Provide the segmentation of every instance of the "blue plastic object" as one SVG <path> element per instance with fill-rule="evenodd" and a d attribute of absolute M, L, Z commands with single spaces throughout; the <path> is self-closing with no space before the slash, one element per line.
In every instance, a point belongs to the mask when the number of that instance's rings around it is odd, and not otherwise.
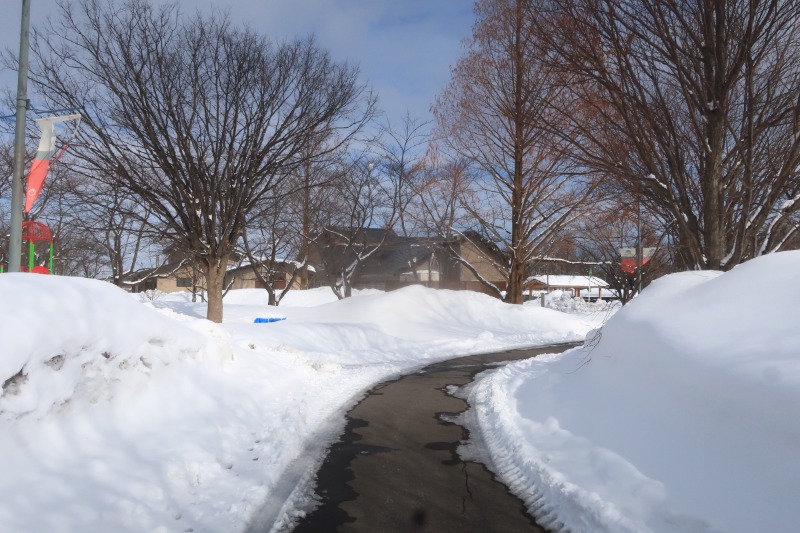
<path fill-rule="evenodd" d="M 264 318 L 255 318 L 254 323 L 268 323 L 286 320 L 286 317 L 268 317 Z"/>

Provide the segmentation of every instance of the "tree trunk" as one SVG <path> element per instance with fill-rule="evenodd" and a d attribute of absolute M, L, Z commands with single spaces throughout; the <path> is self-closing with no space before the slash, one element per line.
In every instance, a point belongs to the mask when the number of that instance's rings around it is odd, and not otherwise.
<path fill-rule="evenodd" d="M 301 242 L 300 251 L 298 259 L 303 265 L 299 274 L 299 288 L 304 289 L 309 289 L 308 259 L 309 253 L 309 241 L 312 229 L 311 211 L 310 162 L 307 162 L 305 166 L 305 186 L 303 190 L 302 219 Z"/>
<path fill-rule="evenodd" d="M 227 264 L 227 260 L 220 258 L 212 257 L 208 258 L 207 262 L 204 266 L 206 281 L 206 287 L 208 298 L 207 315 L 207 319 L 213 322 L 221 323 L 223 318 L 223 288 L 224 280 Z"/>
<path fill-rule="evenodd" d="M 344 298 L 348 298 L 352 297 L 352 288 L 350 283 L 349 280 L 346 280 L 343 273 L 344 287 Z"/>
<path fill-rule="evenodd" d="M 706 258 L 704 268 L 715 270 L 721 270 L 724 249 L 722 215 L 722 207 L 720 199 L 721 191 L 720 192 L 721 182 L 718 168 L 711 168 L 707 178 L 704 182 L 705 195 L 704 199 L 704 234 L 705 254 Z"/>
<path fill-rule="evenodd" d="M 512 261 L 509 277 L 509 282 L 507 288 L 505 302 L 513 304 L 523 304 L 523 292 L 525 276 L 525 264 L 517 261 Z"/>

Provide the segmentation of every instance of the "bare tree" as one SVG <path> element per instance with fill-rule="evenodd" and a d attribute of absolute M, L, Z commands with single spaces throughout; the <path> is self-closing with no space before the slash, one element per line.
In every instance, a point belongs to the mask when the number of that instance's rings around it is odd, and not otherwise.
<path fill-rule="evenodd" d="M 234 30 L 224 15 L 182 17 L 176 5 L 155 7 L 146 0 L 126 0 L 119 5 L 107 0 L 60 1 L 60 15 L 33 38 L 31 80 L 51 107 L 75 107 L 83 109 L 84 127 L 75 151 L 81 162 L 79 169 L 88 176 L 103 176 L 140 198 L 166 232 L 202 268 L 208 293 L 208 319 L 221 322 L 223 283 L 228 261 L 245 229 L 247 216 L 303 163 L 303 149 L 311 143 L 321 151 L 334 149 L 360 129 L 373 113 L 374 98 L 358 80 L 357 68 L 334 62 L 312 39 L 273 44 L 249 30 Z"/>
<path fill-rule="evenodd" d="M 793 214 L 800 210 L 800 29 L 797 23 L 799 0 L 771 1 L 728 0 L 692 2 L 673 0 L 553 0 L 537 19 L 554 52 L 553 64 L 582 82 L 569 85 L 584 108 L 592 108 L 594 120 L 577 119 L 566 109 L 564 115 L 578 135 L 574 144 L 581 151 L 584 163 L 616 179 L 625 189 L 641 194 L 644 204 L 672 232 L 682 265 L 689 268 L 728 269 L 749 258 L 782 249 L 800 228 Z"/>
<path fill-rule="evenodd" d="M 441 157 L 435 145 L 431 145 L 429 152 L 421 165 L 420 178 L 414 185 L 414 195 L 411 212 L 416 224 L 424 235 L 437 237 L 447 241 L 462 230 L 470 228 L 471 219 L 460 204 L 460 199 L 464 196 L 470 162 L 463 158 L 451 159 Z"/>
<path fill-rule="evenodd" d="M 456 153 L 470 162 L 472 169 L 460 200 L 461 204 L 479 224 L 481 234 L 508 254 L 508 264 L 499 265 L 506 274 L 506 302 L 522 303 L 523 288 L 531 261 L 544 254 L 559 232 L 571 221 L 591 190 L 590 181 L 582 177 L 572 163 L 569 144 L 557 133 L 544 126 L 557 123 L 553 104 L 567 105 L 568 93 L 543 59 L 546 53 L 531 18 L 531 0 L 479 0 L 475 8 L 477 19 L 465 54 L 453 70 L 450 83 L 438 100 L 434 110 L 441 139 Z M 499 293 L 500 287 L 488 287 Z"/>
<path fill-rule="evenodd" d="M 28 219 L 43 222 L 53 230 L 56 242 L 54 264 L 55 272 L 61 274 L 108 278 L 118 286 L 123 286 L 123 277 L 141 266 L 142 258 L 146 264 L 151 257 L 141 257 L 142 249 L 152 244 L 152 228 L 146 224 L 147 208 L 117 186 L 76 174 L 70 170 L 69 156 L 65 156 L 50 171 L 47 183 L 30 213 L 25 214 Z M 5 263 L 5 249 L 0 255 Z"/>
<path fill-rule="evenodd" d="M 254 268 L 255 275 L 268 292 L 270 305 L 278 305 L 283 297 L 294 287 L 309 288 L 311 277 L 310 253 L 313 244 L 325 238 L 325 230 L 332 227 L 335 221 L 341 221 L 344 211 L 348 209 L 342 191 L 347 189 L 346 181 L 350 178 L 353 166 L 345 162 L 349 156 L 347 146 L 343 146 L 334 153 L 316 153 L 312 147 L 308 147 L 302 164 L 296 170 L 296 174 L 281 185 L 287 191 L 263 202 L 251 218 L 243 240 L 244 251 Z M 277 292 L 275 284 L 281 285 L 282 290 Z"/>
<path fill-rule="evenodd" d="M 108 272 L 108 259 L 103 248 L 99 243 L 80 228 L 63 223 L 63 220 L 48 220 L 48 225 L 53 230 L 55 243 L 54 247 L 53 274 L 91 278 L 103 278 Z M 42 264 L 46 264 L 42 258 Z"/>
<path fill-rule="evenodd" d="M 11 176 L 13 169 L 13 143 L 2 143 L 0 146 L 0 198 L 10 198 Z"/>
<path fill-rule="evenodd" d="M 417 187 L 416 182 L 421 178 L 422 162 L 425 155 L 425 148 L 429 140 L 427 129 L 430 123 L 414 118 L 407 112 L 398 126 L 394 127 L 388 119 L 381 128 L 382 137 L 378 142 L 377 156 L 380 162 L 381 169 L 391 184 L 391 188 L 396 196 L 393 201 L 397 211 L 397 225 L 400 235 L 409 236 L 415 234 L 414 217 L 406 214 L 414 197 L 414 191 Z"/>
<path fill-rule="evenodd" d="M 297 224 L 295 230 L 299 239 L 296 259 L 298 264 L 296 281 L 301 288 L 309 288 L 311 280 L 309 258 L 311 247 L 314 240 L 322 234 L 324 228 L 330 225 L 331 215 L 331 206 L 336 204 L 331 195 L 335 194 L 337 181 L 343 177 L 340 161 L 344 154 L 343 152 L 321 160 L 316 160 L 311 157 L 306 158 L 300 172 L 300 179 L 303 185 L 299 191 L 290 198 L 290 212 Z"/>
<path fill-rule="evenodd" d="M 98 179 L 89 179 L 80 175 L 72 184 L 69 191 L 65 191 L 65 196 L 70 198 L 71 207 L 70 212 L 71 218 L 70 225 L 83 231 L 86 239 L 96 242 L 94 249 L 103 251 L 101 255 L 107 267 L 110 281 L 116 285 L 122 287 L 127 277 L 134 272 L 141 271 L 142 267 L 151 265 L 153 258 L 150 252 L 164 240 L 163 232 L 158 230 L 151 219 L 151 209 L 142 203 L 127 190 L 114 183 L 110 184 Z M 144 281 L 149 277 L 145 275 L 136 281 Z"/>
<path fill-rule="evenodd" d="M 243 248 L 247 259 L 253 270 L 255 276 L 268 292 L 269 298 L 268 305 L 278 305 L 300 274 L 303 264 L 288 259 L 297 255 L 301 245 L 301 235 L 299 231 L 298 220 L 295 213 L 288 213 L 283 202 L 273 201 L 263 207 L 258 213 L 251 217 L 248 228 L 243 237 Z M 284 277 L 288 268 L 290 279 L 276 288 L 276 279 Z M 278 287 L 283 291 L 277 292 Z"/>
<path fill-rule="evenodd" d="M 465 197 L 470 163 L 464 158 L 450 159 L 439 153 L 435 144 L 432 144 L 424 161 L 420 163 L 419 178 L 414 183 L 413 196 L 409 212 L 423 236 L 431 238 L 437 249 L 439 257 L 440 280 L 446 282 L 452 281 L 458 265 L 462 265 L 473 273 L 477 279 L 482 280 L 482 276 L 462 253 L 461 241 L 477 234 L 477 223 L 460 202 Z M 482 262 L 496 264 L 494 256 L 486 254 L 479 256 Z M 483 248 L 475 247 L 472 252 L 480 255 Z M 505 268 L 501 265 L 497 265 L 499 269 Z M 490 283 L 484 279 L 484 284 Z"/>
<path fill-rule="evenodd" d="M 387 179 L 378 172 L 374 161 L 362 158 L 351 162 L 345 169 L 341 179 L 337 180 L 334 194 L 330 222 L 316 239 L 315 244 L 321 252 L 320 259 L 332 290 L 340 299 L 352 296 L 352 287 L 357 281 L 364 263 L 377 253 L 389 237 L 394 234 L 392 229 L 396 223 L 397 209 L 395 202 L 398 194 L 394 187 L 399 182 Z"/>
<path fill-rule="evenodd" d="M 285 215 L 297 224 L 293 230 L 297 232 L 298 246 L 296 259 L 297 269 L 296 276 L 292 278 L 300 288 L 309 288 L 311 279 L 309 258 L 312 245 L 324 234 L 325 228 L 331 227 L 335 219 L 340 219 L 341 211 L 346 208 L 340 194 L 341 190 L 351 171 L 351 165 L 346 162 L 349 158 L 347 146 L 343 146 L 339 151 L 323 154 L 315 153 L 312 146 L 299 171 L 299 182 L 301 186 L 298 191 L 290 196 Z"/>
<path fill-rule="evenodd" d="M 641 268 L 641 272 L 643 287 L 656 277 L 667 273 L 671 258 L 669 242 L 659 222 L 647 213 L 641 211 L 635 200 L 617 197 L 600 205 L 588 216 L 582 218 L 575 229 L 574 246 L 583 265 L 592 265 L 594 273 L 601 276 L 624 304 L 632 298 L 638 289 L 636 268 Z M 634 266 L 632 270 L 623 268 L 620 248 L 636 248 L 641 241 L 641 247 L 656 248 L 655 255 L 639 267 Z"/>
<path fill-rule="evenodd" d="M 4 143 L 0 145 L 0 199 L 7 200 L 10 205 L 11 193 L 11 179 L 13 167 L 13 143 Z M 8 261 L 7 257 L 9 244 L 8 238 L 10 218 L 6 202 L 0 202 L 0 265 L 7 265 Z"/>

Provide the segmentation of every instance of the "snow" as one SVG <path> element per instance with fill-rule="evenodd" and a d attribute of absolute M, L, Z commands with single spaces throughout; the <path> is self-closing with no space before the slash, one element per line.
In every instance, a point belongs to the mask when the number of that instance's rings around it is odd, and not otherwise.
<path fill-rule="evenodd" d="M 474 439 L 460 451 L 467 457 L 480 457 L 522 498 L 545 526 L 561 532 L 616 532 L 794 531 L 795 502 L 800 501 L 800 353 L 800 330 L 796 323 L 800 252 L 784 252 L 749 261 L 727 273 L 693 271 L 661 278 L 625 307 L 560 298 L 567 313 L 534 305 L 512 306 L 481 294 L 408 287 L 394 292 L 362 291 L 340 302 L 329 289 L 289 292 L 279 308 L 268 308 L 266 291 L 246 288 L 226 295 L 224 324 L 205 321 L 205 304 L 192 302 L 188 293 L 131 295 L 101 281 L 26 274 L 0 274 L 0 300 L 8 306 L 0 328 L 0 456 L 4 459 L 0 487 L 0 523 L 4 532 L 278 531 L 309 506 L 311 484 L 325 448 L 344 427 L 343 413 L 378 382 L 449 357 L 589 338 L 584 348 L 501 366 L 460 391 L 474 407 L 462 416 Z M 284 321 L 254 325 L 254 318 L 280 315 Z"/>
<path fill-rule="evenodd" d="M 604 299 L 613 299 L 619 297 L 619 291 L 614 289 L 600 288 L 593 288 L 589 289 L 580 289 L 580 298 L 597 298 L 599 293 L 600 297 Z"/>
<path fill-rule="evenodd" d="M 266 290 L 232 290 L 225 298 L 225 322 L 220 325 L 205 321 L 206 304 L 192 302 L 190 293 L 131 295 L 102 281 L 27 274 L 1 274 L 0 299 L 8 307 L 0 328 L 0 457 L 4 458 L 0 487 L 0 522 L 3 532 L 245 531 L 278 529 L 309 503 L 310 483 L 326 447 L 343 430 L 343 413 L 377 382 L 445 358 L 510 348 L 579 340 L 600 322 L 596 315 L 568 315 L 547 309 L 507 305 L 482 294 L 410 287 L 396 292 L 356 291 L 355 297 L 339 302 L 329 289 L 288 292 L 280 308 L 268 308 Z M 255 317 L 286 316 L 286 321 L 254 325 Z"/>
<path fill-rule="evenodd" d="M 617 311 L 622 304 L 617 300 L 607 299 L 615 295 L 610 291 L 603 288 L 603 297 L 608 298 L 604 300 L 590 301 L 582 299 L 588 296 L 588 290 L 581 291 L 582 297 L 577 297 L 573 296 L 571 291 L 567 291 L 555 290 L 545 295 L 545 307 L 567 313 L 583 313 L 587 314 L 604 313 L 610 316 L 610 314 Z M 541 306 L 541 295 L 539 297 L 528 301 L 523 305 L 530 306 Z M 592 289 L 592 296 L 597 296 L 597 289 Z"/>
<path fill-rule="evenodd" d="M 546 284 L 552 287 L 607 287 L 608 283 L 602 279 L 594 276 L 559 275 L 537 275 L 529 278 L 527 281 L 537 281 L 543 284 Z"/>
<path fill-rule="evenodd" d="M 646 180 L 654 181 L 657 185 L 666 190 L 668 190 L 668 189 L 667 185 L 658 179 L 655 175 L 651 173 L 646 176 Z"/>
<path fill-rule="evenodd" d="M 623 532 L 796 531 L 796 504 L 800 499 L 800 412 L 800 334 L 795 315 L 800 293 L 795 279 L 800 268 L 800 251 L 772 254 L 741 265 L 729 272 L 688 272 L 661 278 L 616 314 L 580 348 L 561 355 L 514 363 L 481 376 L 481 380 L 467 391 L 473 408 L 466 417 L 482 437 L 466 453 L 485 455 L 503 480 L 523 498 L 548 528 L 574 532 Z"/>

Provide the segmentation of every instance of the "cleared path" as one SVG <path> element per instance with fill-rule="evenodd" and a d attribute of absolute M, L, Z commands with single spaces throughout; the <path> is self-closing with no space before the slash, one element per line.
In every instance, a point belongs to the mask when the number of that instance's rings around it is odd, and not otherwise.
<path fill-rule="evenodd" d="M 467 409 L 467 403 L 446 393 L 447 385 L 463 385 L 470 382 L 476 374 L 500 362 L 563 351 L 575 345 L 559 345 L 541 348 L 467 357 L 435 364 L 415 373 L 376 387 L 349 413 L 346 429 L 339 442 L 333 445 L 318 475 L 316 491 L 323 503 L 294 529 L 295 533 L 336 531 L 345 532 L 501 532 L 542 531 L 526 513 L 522 501 L 512 495 L 479 463 L 461 461 L 455 449 L 470 436 L 465 428 L 442 420 Z"/>

